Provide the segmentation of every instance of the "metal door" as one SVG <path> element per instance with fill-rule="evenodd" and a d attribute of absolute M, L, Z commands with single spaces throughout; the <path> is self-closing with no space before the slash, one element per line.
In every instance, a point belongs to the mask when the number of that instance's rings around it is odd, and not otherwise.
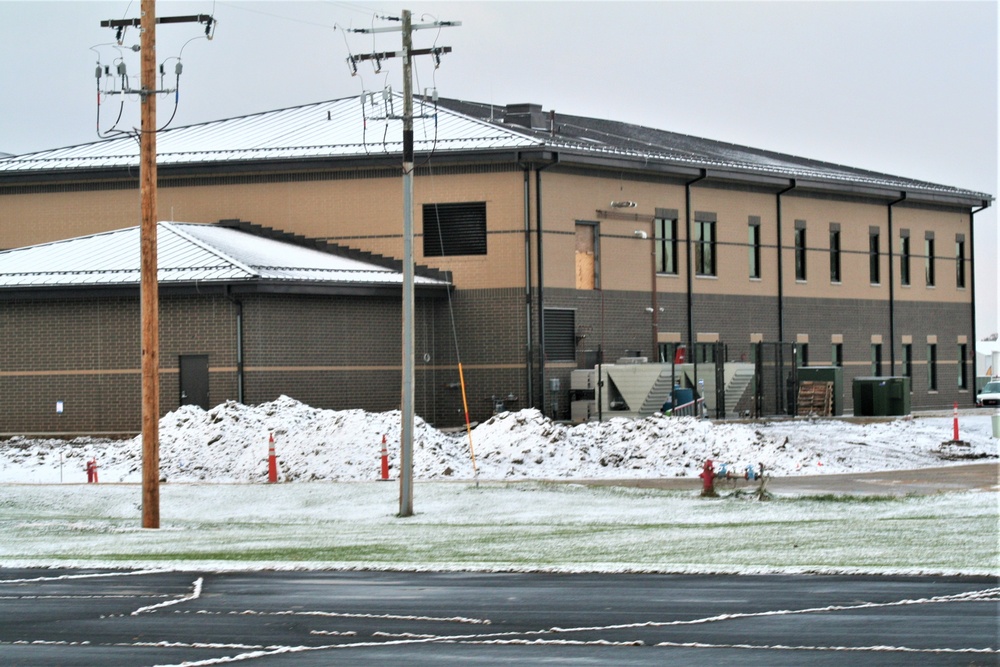
<path fill-rule="evenodd" d="M 179 359 L 180 379 L 180 405 L 197 405 L 206 410 L 209 409 L 209 382 L 208 355 L 181 355 Z"/>

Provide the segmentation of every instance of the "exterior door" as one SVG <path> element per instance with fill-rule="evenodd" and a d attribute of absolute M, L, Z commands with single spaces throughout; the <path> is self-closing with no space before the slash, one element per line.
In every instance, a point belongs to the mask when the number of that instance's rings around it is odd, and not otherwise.
<path fill-rule="evenodd" d="M 180 379 L 180 405 L 197 405 L 206 410 L 209 410 L 209 384 L 208 355 L 181 355 L 179 359 Z"/>

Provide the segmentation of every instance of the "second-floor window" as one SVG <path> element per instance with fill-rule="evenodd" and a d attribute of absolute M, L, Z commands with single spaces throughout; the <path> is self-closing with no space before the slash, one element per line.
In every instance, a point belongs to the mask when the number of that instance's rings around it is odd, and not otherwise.
<path fill-rule="evenodd" d="M 795 279 L 801 281 L 806 281 L 806 224 L 804 220 L 796 220 L 795 225 L 794 247 L 795 257 Z"/>
<path fill-rule="evenodd" d="M 696 213 L 695 224 L 695 269 L 697 275 L 710 276 L 717 276 L 716 257 L 716 240 L 715 217 Z"/>
<path fill-rule="evenodd" d="M 841 268 L 841 236 L 840 225 L 836 223 L 831 223 L 830 230 L 830 280 L 834 283 L 840 283 L 842 279 Z"/>
<path fill-rule="evenodd" d="M 869 234 L 869 249 L 870 281 L 871 284 L 880 284 L 880 230 L 876 227 L 871 227 Z"/>

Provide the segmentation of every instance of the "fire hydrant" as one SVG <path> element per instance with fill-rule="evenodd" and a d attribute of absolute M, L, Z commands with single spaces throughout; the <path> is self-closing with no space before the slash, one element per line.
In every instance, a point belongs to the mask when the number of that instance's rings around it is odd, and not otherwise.
<path fill-rule="evenodd" d="M 88 483 L 98 483 L 98 471 L 97 466 L 96 459 L 92 459 L 86 462 L 87 479 Z"/>
<path fill-rule="evenodd" d="M 702 497 L 717 497 L 717 494 L 714 488 L 715 472 L 712 460 L 706 460 L 702 471 L 699 476 L 703 481 L 703 488 L 701 494 Z"/>

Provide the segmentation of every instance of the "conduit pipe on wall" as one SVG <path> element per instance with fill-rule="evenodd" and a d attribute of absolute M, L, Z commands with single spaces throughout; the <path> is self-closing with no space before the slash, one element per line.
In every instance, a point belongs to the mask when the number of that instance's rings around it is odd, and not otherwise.
<path fill-rule="evenodd" d="M 533 296 L 531 279 L 530 208 L 530 166 L 523 165 L 523 206 L 524 242 L 525 316 L 525 360 L 526 364 L 525 383 L 525 393 L 528 403 L 532 404 L 534 370 L 532 340 L 532 302 Z"/>
<path fill-rule="evenodd" d="M 888 271 L 889 291 L 889 329 L 890 351 L 890 376 L 895 376 L 895 347 L 896 343 L 895 326 L 895 304 L 893 258 L 893 207 L 898 204 L 906 200 L 908 194 L 903 190 L 900 197 L 888 204 L 888 259 L 889 267 Z"/>
<path fill-rule="evenodd" d="M 685 207 L 686 227 L 685 232 L 687 300 L 687 338 L 688 342 L 687 357 L 695 363 L 694 372 L 697 383 L 697 357 L 694 352 L 693 294 L 692 245 L 691 235 L 693 218 L 691 189 L 693 185 L 707 177 L 707 170 L 701 168 L 699 176 L 685 183 Z"/>
<path fill-rule="evenodd" d="M 535 168 L 536 226 L 537 264 L 538 306 L 538 315 L 539 357 L 538 361 L 541 401 L 541 410 L 543 415 L 547 414 L 546 407 L 546 390 L 545 386 L 546 372 L 544 313 L 543 249 L 542 228 L 543 221 L 542 210 L 542 185 L 541 172 L 559 162 L 559 156 L 556 152 L 550 162 Z"/>
<path fill-rule="evenodd" d="M 233 297 L 228 286 L 226 292 L 226 297 L 236 306 L 236 357 L 237 379 L 237 400 L 240 404 L 244 404 L 244 348 L 243 305 L 242 301 Z"/>
<path fill-rule="evenodd" d="M 777 245 L 777 290 L 778 326 L 778 343 L 784 343 L 784 316 L 783 271 L 782 226 L 782 203 L 781 199 L 783 195 L 795 189 L 797 184 L 795 179 L 791 179 L 788 187 L 776 193 L 776 223 Z M 779 344 L 779 355 L 783 354 Z"/>

